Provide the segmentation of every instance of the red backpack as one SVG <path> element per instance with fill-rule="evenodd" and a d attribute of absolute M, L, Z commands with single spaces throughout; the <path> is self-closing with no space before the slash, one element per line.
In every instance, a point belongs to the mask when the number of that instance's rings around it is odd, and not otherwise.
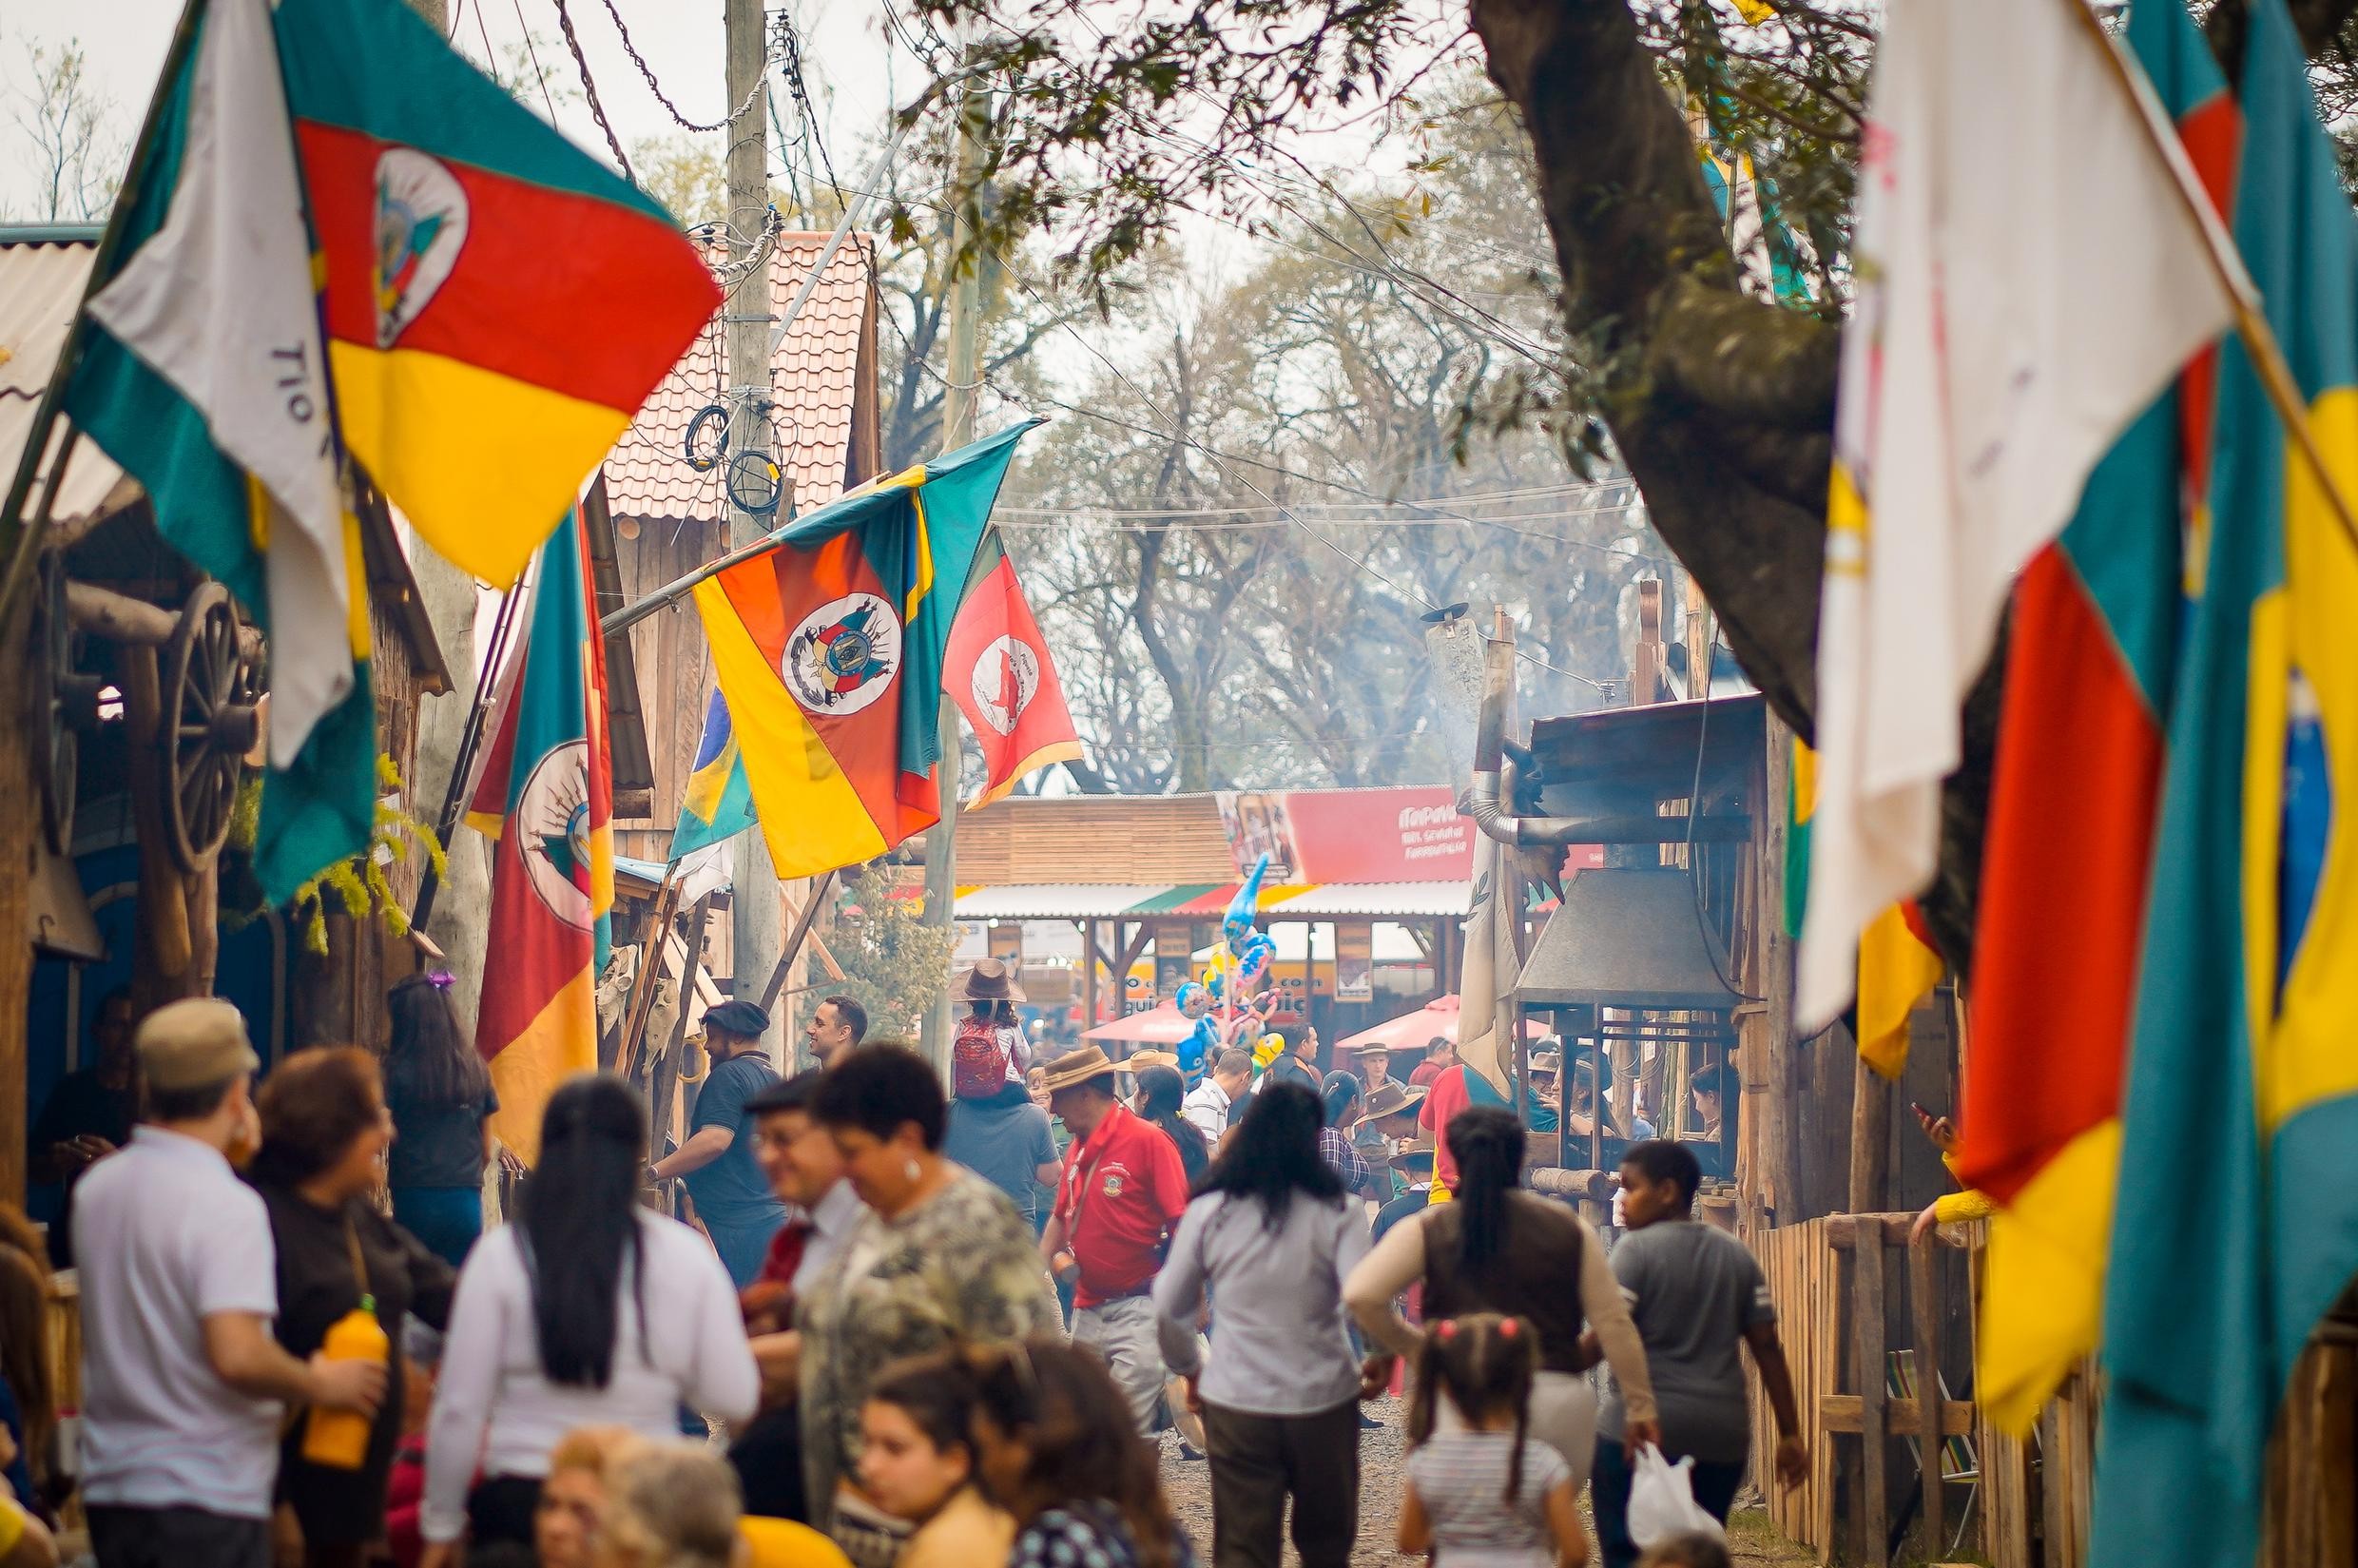
<path fill-rule="evenodd" d="M 987 1098 L 1001 1092 L 1009 1084 L 1015 1030 L 970 1014 L 958 1021 L 952 1053 L 954 1095 L 963 1098 Z"/>

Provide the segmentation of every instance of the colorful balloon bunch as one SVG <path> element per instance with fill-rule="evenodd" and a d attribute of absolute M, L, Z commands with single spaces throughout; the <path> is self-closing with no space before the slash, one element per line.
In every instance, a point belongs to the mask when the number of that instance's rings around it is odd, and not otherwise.
<path fill-rule="evenodd" d="M 1274 941 L 1257 927 L 1258 901 L 1271 860 L 1265 852 L 1234 894 L 1222 921 L 1222 936 L 1199 979 L 1181 986 L 1175 1000 L 1180 1013 L 1196 1022 L 1194 1030 L 1179 1046 L 1180 1070 L 1190 1087 L 1200 1081 L 1215 1051 L 1228 1044 L 1252 1049 L 1263 1042 L 1268 1016 L 1277 998 L 1269 981 L 1275 955 Z"/>

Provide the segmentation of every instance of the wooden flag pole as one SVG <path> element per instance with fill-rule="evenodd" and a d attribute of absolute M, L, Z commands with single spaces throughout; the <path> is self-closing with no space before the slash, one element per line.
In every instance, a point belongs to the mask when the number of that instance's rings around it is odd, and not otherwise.
<path fill-rule="evenodd" d="M 2203 239 L 2205 254 L 2231 304 L 2234 327 L 2268 397 L 2352 547 L 2358 549 L 2358 514 L 2328 466 L 2308 416 L 2307 403 L 2265 316 L 2263 302 L 2232 237 L 2185 155 L 2182 143 L 2142 72 L 2131 63 L 2085 0 L 2058 0 L 2093 37 L 2114 77 L 2135 107 L 2154 147 L 2171 175 L 2174 190 Z"/>

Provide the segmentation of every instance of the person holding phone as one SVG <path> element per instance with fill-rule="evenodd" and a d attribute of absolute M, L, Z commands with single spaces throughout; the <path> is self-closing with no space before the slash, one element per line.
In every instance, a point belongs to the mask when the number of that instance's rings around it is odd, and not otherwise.
<path fill-rule="evenodd" d="M 1965 1186 L 1962 1191 L 1943 1195 L 1920 1212 L 1910 1228 L 1910 1244 L 1923 1245 L 1940 1225 L 1964 1223 L 1988 1216 L 1998 1208 L 1994 1200 L 1979 1191 Z M 1955 1159 L 1961 1137 L 1950 1116 L 1937 1115 L 1921 1102 L 1910 1100 L 1911 1107 L 1926 1137 L 1940 1152 L 1943 1165 L 1962 1183 Z"/>

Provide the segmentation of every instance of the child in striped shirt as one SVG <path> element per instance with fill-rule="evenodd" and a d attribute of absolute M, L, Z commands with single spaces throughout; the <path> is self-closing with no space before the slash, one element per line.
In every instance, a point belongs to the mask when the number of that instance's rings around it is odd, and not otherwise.
<path fill-rule="evenodd" d="M 1587 1538 L 1577 1517 L 1575 1490 L 1569 1467 L 1555 1448 L 1528 1437 L 1528 1403 L 1537 1362 L 1537 1332 L 1523 1319 L 1475 1312 L 1430 1326 L 1419 1357 L 1408 1431 L 1411 1447 L 1399 1526 L 1399 1544 L 1403 1552 L 1432 1552 L 1434 1568 L 1577 1568 L 1589 1559 Z"/>

